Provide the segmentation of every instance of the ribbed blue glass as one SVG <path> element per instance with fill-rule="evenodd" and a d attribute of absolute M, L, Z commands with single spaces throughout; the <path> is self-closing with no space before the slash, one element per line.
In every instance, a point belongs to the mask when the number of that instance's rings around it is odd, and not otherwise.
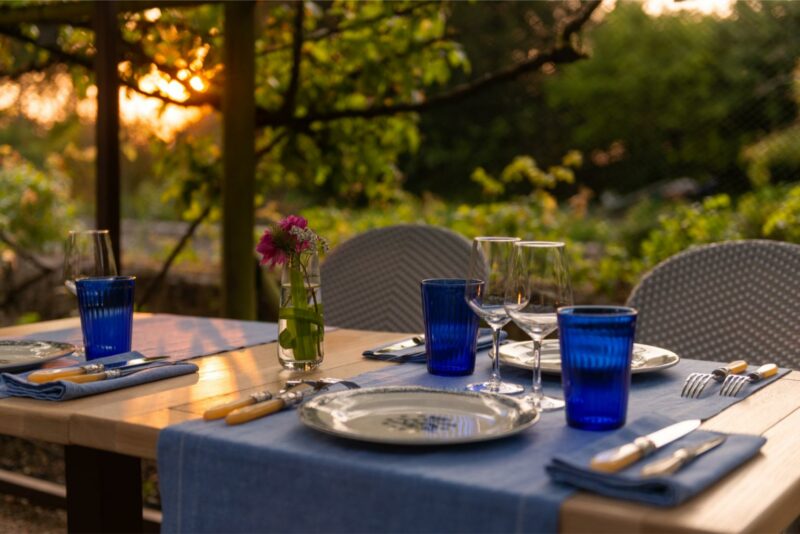
<path fill-rule="evenodd" d="M 135 277 L 123 276 L 78 279 L 76 285 L 86 357 L 88 360 L 131 351 Z"/>
<path fill-rule="evenodd" d="M 558 317 L 563 389 L 566 403 L 566 418 L 569 426 L 590 430 L 607 430 L 620 427 L 625 424 L 631 376 L 631 360 L 637 313 L 634 308 L 607 306 L 572 306 L 558 309 Z"/>
<path fill-rule="evenodd" d="M 468 306 L 465 299 L 466 279 L 428 279 L 421 282 L 421 290 L 425 328 L 426 355 L 428 372 L 435 375 L 452 376 L 470 375 L 474 371 L 479 320 L 477 316 Z"/>

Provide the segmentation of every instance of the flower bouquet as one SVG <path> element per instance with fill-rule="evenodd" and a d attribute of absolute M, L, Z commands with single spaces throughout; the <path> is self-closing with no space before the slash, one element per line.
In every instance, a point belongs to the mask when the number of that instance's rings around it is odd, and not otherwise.
<path fill-rule="evenodd" d="M 279 319 L 278 355 L 281 363 L 287 369 L 306 371 L 313 370 L 322 363 L 324 352 L 323 346 L 324 326 L 320 287 L 319 254 L 327 250 L 327 242 L 309 228 L 306 218 L 291 214 L 265 231 L 255 250 L 262 255 L 261 264 L 273 268 L 278 265 L 282 265 Z"/>

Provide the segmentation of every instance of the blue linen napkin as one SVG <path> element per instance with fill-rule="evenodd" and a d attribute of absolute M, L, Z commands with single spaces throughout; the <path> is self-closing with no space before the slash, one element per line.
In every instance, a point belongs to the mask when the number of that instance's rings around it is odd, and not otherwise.
<path fill-rule="evenodd" d="M 362 353 L 364 357 L 384 361 L 391 361 L 401 363 L 426 363 L 426 351 L 425 344 L 419 345 L 396 351 L 379 353 L 375 352 L 387 347 L 400 343 L 406 340 L 398 340 L 370 349 L 366 350 Z M 482 328 L 478 330 L 477 347 L 477 352 L 492 347 L 492 330 L 488 328 Z M 507 332 L 501 331 L 500 338 L 502 343 L 508 336 Z"/>
<path fill-rule="evenodd" d="M 722 434 L 701 430 L 697 430 L 663 447 L 650 456 L 617 473 L 600 473 L 589 468 L 591 458 L 598 452 L 631 442 L 637 437 L 665 427 L 678 421 L 662 415 L 646 415 L 609 435 L 586 446 L 576 450 L 556 454 L 546 469 L 552 480 L 611 497 L 642 502 L 658 506 L 676 506 L 697 494 L 758 453 L 766 439 L 760 436 L 737 434 L 728 434 L 725 442 L 695 459 L 675 473 L 665 476 L 645 478 L 640 475 L 641 468 L 649 462 L 668 457 L 682 447 L 695 445 Z"/>
<path fill-rule="evenodd" d="M 0 378 L 4 387 L 0 389 L 0 397 L 10 396 L 27 397 L 41 400 L 62 401 L 93 395 L 172 377 L 197 372 L 199 368 L 195 364 L 187 362 L 168 364 L 154 362 L 153 366 L 127 376 L 83 384 L 66 381 L 57 381 L 42 383 L 27 382 L 26 378 L 30 372 L 19 374 L 3 373 Z M 141 353 L 135 351 L 93 360 L 91 363 L 111 363 L 143 357 Z"/>

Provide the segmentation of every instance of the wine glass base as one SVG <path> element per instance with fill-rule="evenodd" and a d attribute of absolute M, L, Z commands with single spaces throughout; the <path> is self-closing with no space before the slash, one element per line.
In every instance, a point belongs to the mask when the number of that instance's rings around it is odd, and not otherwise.
<path fill-rule="evenodd" d="M 563 409 L 565 406 L 565 402 L 564 400 L 547 396 L 543 396 L 541 400 L 539 405 L 540 411 L 553 411 Z"/>
<path fill-rule="evenodd" d="M 485 382 L 481 383 L 468 384 L 465 389 L 469 391 L 484 392 L 497 393 L 506 395 L 510 395 L 522 393 L 524 391 L 524 387 L 516 384 L 504 382 Z"/>

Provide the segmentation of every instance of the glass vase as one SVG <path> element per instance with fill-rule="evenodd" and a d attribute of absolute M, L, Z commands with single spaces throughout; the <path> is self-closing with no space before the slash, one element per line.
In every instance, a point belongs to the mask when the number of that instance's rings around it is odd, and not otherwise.
<path fill-rule="evenodd" d="M 324 326 L 320 282 L 319 258 L 316 251 L 309 251 L 292 255 L 284 265 L 281 275 L 281 298 L 279 312 L 279 326 L 278 355 L 281 365 L 286 369 L 297 371 L 310 371 L 315 369 L 322 363 L 324 355 Z"/>

